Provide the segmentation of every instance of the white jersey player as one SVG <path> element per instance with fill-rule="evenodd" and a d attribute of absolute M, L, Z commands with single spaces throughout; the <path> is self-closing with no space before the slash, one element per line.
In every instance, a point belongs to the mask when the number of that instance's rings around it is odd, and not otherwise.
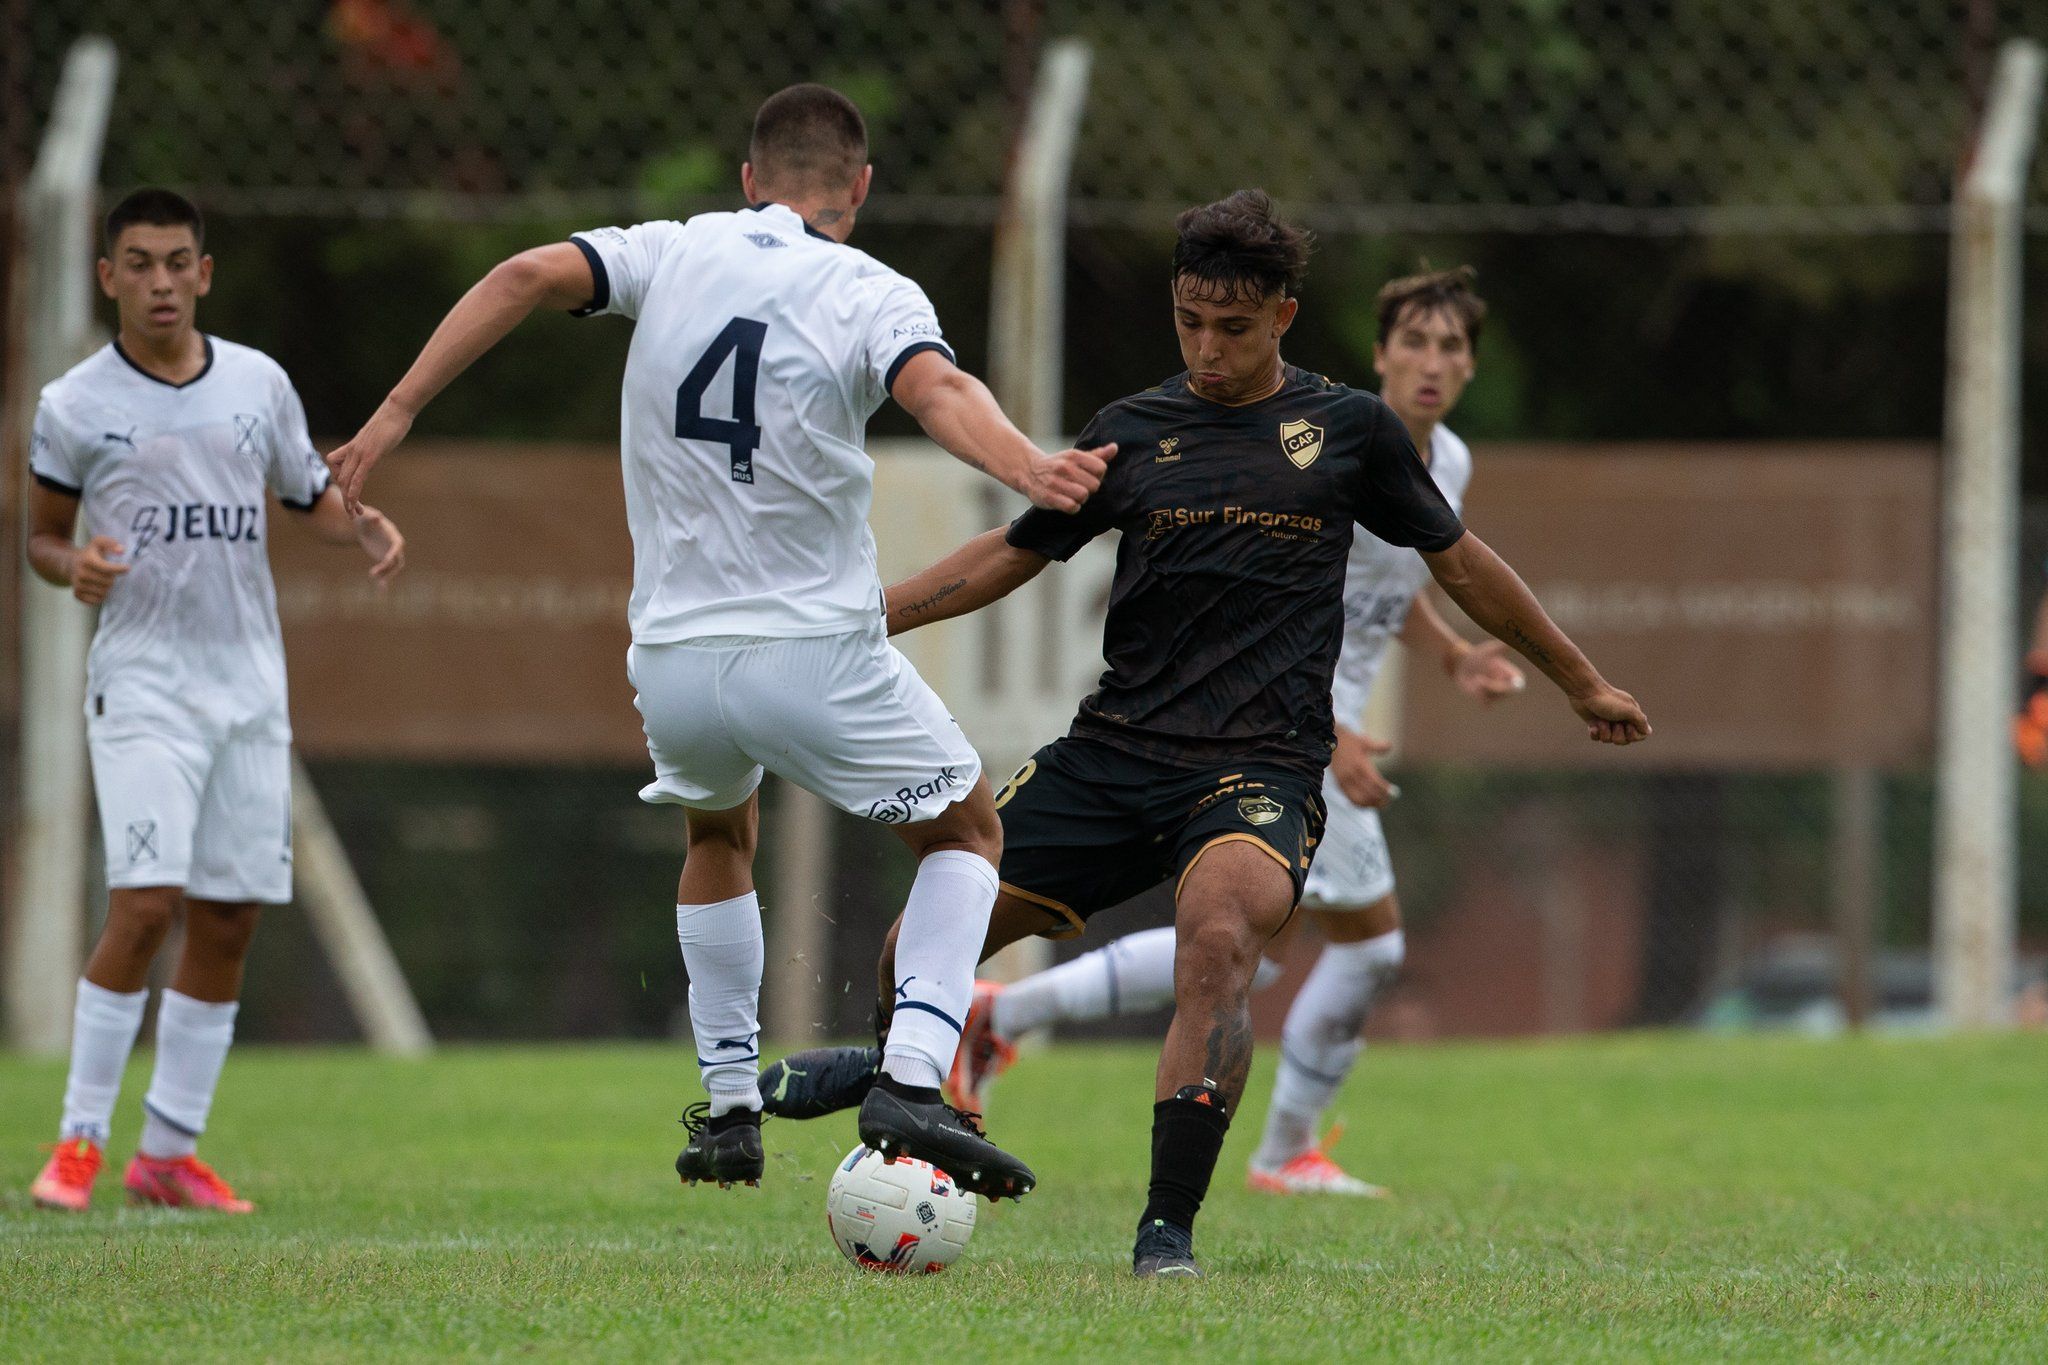
<path fill-rule="evenodd" d="M 78 1211 L 89 1204 L 124 1069 L 144 1009 L 146 971 L 181 908 L 187 925 L 182 955 L 159 1011 L 157 1056 L 139 1152 L 123 1180 L 132 1197 L 246 1213 L 250 1207 L 195 1155 L 233 1031 L 244 958 L 260 905 L 291 900 L 290 738 L 283 649 L 268 561 L 269 495 L 304 514 L 322 539 L 365 547 L 381 584 L 403 566 L 403 538 L 373 509 L 351 520 L 308 436 L 302 405 L 284 371 L 263 353 L 198 332 L 194 313 L 212 278 L 197 209 L 173 192 L 148 188 L 126 197 L 109 215 L 99 277 L 120 312 L 119 337 L 43 389 L 33 429 L 30 561 L 38 574 L 101 609 L 88 660 L 87 731 L 106 856 L 110 915 L 78 988 L 71 1068 L 58 1147 L 31 1191 L 39 1205 Z M 73 543 L 81 516 L 89 541 Z"/>
<path fill-rule="evenodd" d="M 1287 1016 L 1272 1109 L 1249 1175 L 1253 1189 L 1275 1193 L 1383 1194 L 1342 1171 L 1315 1140 L 1324 1112 L 1361 1049 L 1360 1034 L 1374 998 L 1395 975 L 1405 951 L 1392 868 L 1378 812 L 1397 794 L 1372 761 L 1390 747 L 1360 732 L 1365 704 L 1393 638 L 1437 661 L 1462 690 L 1485 703 L 1521 690 L 1524 679 L 1497 640 L 1471 645 L 1448 626 L 1421 592 L 1430 575 L 1420 555 L 1359 532 L 1352 543 L 1345 584 L 1345 638 L 1332 686 L 1338 745 L 1323 783 L 1328 820 L 1301 901 L 1328 942 Z M 1398 279 L 1381 290 L 1375 362 L 1385 400 L 1401 418 L 1453 510 L 1460 511 L 1473 466 L 1469 447 L 1442 424 L 1473 375 L 1483 303 L 1472 290 L 1468 269 Z M 1144 930 L 1005 988 L 982 982 L 950 1084 L 956 1101 L 978 1106 L 981 1088 L 1015 1058 L 1015 1038 L 1051 1024 L 1154 1010 L 1173 1000 L 1175 929 Z M 1271 948 L 1254 981 L 1261 987 L 1279 979 L 1283 941 Z"/>
<path fill-rule="evenodd" d="M 629 665 L 657 778 L 641 796 L 686 807 L 690 842 L 676 909 L 700 1069 L 710 1100 L 676 1166 L 684 1181 L 755 1182 L 761 1173 L 757 1003 L 764 953 L 752 872 L 760 781 L 769 770 L 856 814 L 894 827 L 920 861 L 908 904 L 883 1081 L 860 1116 L 869 1145 L 934 1161 L 971 1190 L 999 1197 L 1029 1190 L 1032 1174 L 939 1102 L 938 1087 L 953 1058 L 996 888 L 1000 829 L 979 759 L 937 697 L 885 638 L 881 589 L 867 520 L 873 485 L 864 425 L 892 395 L 946 449 L 1044 506 L 1073 510 L 1097 487 L 1114 448 L 1045 457 L 1003 416 L 984 386 L 956 368 L 930 304 L 917 285 L 845 242 L 872 180 L 860 112 L 837 91 L 801 84 L 771 97 L 758 112 L 742 181 L 751 209 L 584 232 L 500 264 L 454 308 L 377 415 L 332 459 L 345 493 L 355 498 L 370 467 L 400 442 L 421 406 L 538 305 L 635 320 L 621 403 L 621 443 L 634 562 Z"/>

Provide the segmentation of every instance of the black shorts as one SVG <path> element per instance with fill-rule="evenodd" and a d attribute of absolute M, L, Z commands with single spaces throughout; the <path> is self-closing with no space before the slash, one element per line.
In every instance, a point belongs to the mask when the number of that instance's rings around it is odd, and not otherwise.
<path fill-rule="evenodd" d="M 1297 903 L 1325 821 L 1320 781 L 1281 767 L 1251 762 L 1205 769 L 1176 769 L 1088 739 L 1064 737 L 1040 749 L 996 795 L 1005 837 L 1000 876 L 1005 891 L 1041 907 L 1060 922 L 1044 936 L 1061 939 L 1078 935 L 1089 917 L 1175 877 L 1177 886 L 1207 849 L 1230 840 L 1250 841 L 1276 860 L 1290 874 Z"/>

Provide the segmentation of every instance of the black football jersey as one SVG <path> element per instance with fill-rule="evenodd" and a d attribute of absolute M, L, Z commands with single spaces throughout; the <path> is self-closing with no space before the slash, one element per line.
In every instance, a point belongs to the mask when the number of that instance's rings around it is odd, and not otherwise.
<path fill-rule="evenodd" d="M 1437 552 L 1453 545 L 1465 530 L 1418 456 L 1402 423 L 1377 397 L 1289 366 L 1277 393 L 1255 403 L 1230 407 L 1195 395 L 1184 374 L 1104 408 L 1084 429 L 1076 444 L 1120 446 L 1100 489 L 1075 515 L 1032 508 L 1011 524 L 1006 539 L 1015 546 L 1062 561 L 1112 526 L 1123 532 L 1105 628 L 1106 671 L 1096 692 L 1083 700 L 1071 733 L 1181 767 L 1256 758 L 1320 774 L 1335 744 L 1330 689 L 1343 631 L 1343 586 L 1354 525 L 1395 545 Z"/>

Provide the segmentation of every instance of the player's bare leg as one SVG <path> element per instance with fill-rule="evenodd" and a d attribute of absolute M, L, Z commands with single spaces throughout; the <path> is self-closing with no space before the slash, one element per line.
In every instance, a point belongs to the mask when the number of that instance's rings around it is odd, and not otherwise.
<path fill-rule="evenodd" d="M 106 990 L 127 993 L 144 990 L 150 966 L 176 921 L 183 897 L 182 888 L 173 886 L 112 889 L 109 896 L 109 915 L 84 971 L 85 980 Z"/>
<path fill-rule="evenodd" d="M 1294 882 L 1265 848 L 1249 840 L 1234 839 L 1210 844 L 1188 869 L 1177 897 L 1176 1013 L 1163 1048 L 1156 1078 L 1151 1181 L 1133 1255 L 1134 1273 L 1142 1277 L 1200 1276 L 1192 1251 L 1192 1227 L 1211 1180 L 1230 1120 L 1245 1088 L 1252 1054 L 1249 1000 L 1256 969 L 1267 943 L 1289 920 L 1295 901 Z"/>
<path fill-rule="evenodd" d="M 939 1088 L 957 1050 L 961 1025 L 973 995 L 974 973 L 998 896 L 996 865 L 1001 857 L 1002 833 L 988 781 L 979 777 L 968 794 L 932 819 L 896 831 L 920 862 L 918 876 L 891 942 L 881 986 L 890 1014 L 879 1077 L 861 1105 L 859 1129 L 863 1141 L 889 1157 L 899 1153 L 927 1160 L 949 1173 L 962 1187 L 992 1197 L 1021 1196 L 1036 1185 L 1030 1168 L 985 1139 L 975 1118 L 943 1104 Z"/>
<path fill-rule="evenodd" d="M 196 1155 L 197 1141 L 204 1130 L 232 1038 L 248 951 L 260 916 L 260 906 L 249 903 L 186 898 L 185 934 L 171 984 L 160 998 L 154 1073 L 144 1100 L 145 1124 L 138 1152 L 127 1168 L 123 1182 L 132 1202 L 242 1214 L 255 1208 Z"/>
<path fill-rule="evenodd" d="M 121 1082 L 144 1013 L 148 970 L 175 922 L 183 891 L 176 886 L 117 888 L 110 892 L 108 916 L 79 984 L 70 1061 L 59 1140 L 31 1186 L 31 1198 L 41 1207 L 74 1212 L 86 1210 L 101 1166 Z"/>
<path fill-rule="evenodd" d="M 228 1003 L 239 999 L 248 952 L 259 920 L 261 907 L 253 903 L 233 903 L 187 898 L 184 942 L 169 989 L 205 1003 Z"/>
<path fill-rule="evenodd" d="M 758 792 L 739 806 L 727 811 L 688 810 L 686 864 L 678 882 L 677 901 L 683 905 L 708 904 L 754 891 L 753 865 L 758 843 L 759 805 Z"/>
<path fill-rule="evenodd" d="M 684 1183 L 757 1184 L 766 1165 L 760 1130 L 761 1100 L 758 1088 L 758 1001 L 765 955 L 760 912 L 753 880 L 753 863 L 758 842 L 759 800 L 757 791 L 739 805 L 723 811 L 687 811 L 687 856 L 677 889 L 678 937 L 690 981 L 689 1006 L 701 1073 L 710 1101 L 689 1107 L 683 1121 L 690 1137 L 675 1164 Z"/>
<path fill-rule="evenodd" d="M 1373 1003 L 1396 977 L 1405 952 L 1398 898 L 1391 892 L 1364 906 L 1315 909 L 1309 912 L 1327 942 L 1308 978 L 1292 1002 L 1283 1031 L 1280 1065 L 1261 1142 L 1251 1161 L 1248 1182 L 1253 1190 L 1277 1194 L 1335 1194 L 1359 1197 L 1385 1197 L 1387 1190 L 1349 1175 L 1331 1158 L 1329 1147 L 1336 1131 L 1319 1143 L 1316 1137 L 1326 1110 L 1363 1050 L 1362 1033 Z"/>

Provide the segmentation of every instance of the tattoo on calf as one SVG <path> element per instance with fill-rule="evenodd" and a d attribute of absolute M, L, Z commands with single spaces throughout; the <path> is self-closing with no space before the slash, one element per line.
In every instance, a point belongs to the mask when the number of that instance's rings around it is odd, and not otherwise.
<path fill-rule="evenodd" d="M 917 614 L 931 610 L 939 603 L 965 587 L 967 581 L 963 578 L 944 585 L 919 601 L 907 604 L 898 610 L 905 616 Z"/>
<path fill-rule="evenodd" d="M 1247 1002 L 1241 998 L 1234 1001 L 1219 1002 L 1214 1010 L 1207 1040 L 1204 1073 L 1234 1108 L 1246 1085 L 1253 1047 L 1253 1037 Z"/>

